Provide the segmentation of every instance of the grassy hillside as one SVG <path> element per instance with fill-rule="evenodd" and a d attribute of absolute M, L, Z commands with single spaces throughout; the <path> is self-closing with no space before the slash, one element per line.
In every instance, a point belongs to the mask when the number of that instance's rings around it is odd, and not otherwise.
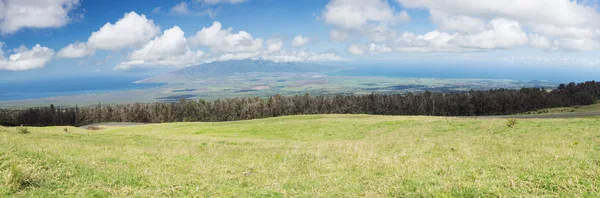
<path fill-rule="evenodd" d="M 505 119 L 482 120 L 450 118 L 367 116 L 362 115 L 328 115 L 324 116 L 296 116 L 227 123 L 179 123 L 121 127 L 111 127 L 98 131 L 86 131 L 78 128 L 64 127 L 29 128 L 30 134 L 22 134 L 15 128 L 0 128 L 0 171 L 3 180 L 0 186 L 0 196 L 35 197 L 71 196 L 75 197 L 112 196 L 175 196 L 260 197 L 265 196 L 288 197 L 357 197 L 452 196 L 456 197 L 475 196 L 523 196 L 594 197 L 600 193 L 600 118 L 541 120 L 518 120 L 515 126 L 509 128 Z"/>
<path fill-rule="evenodd" d="M 571 113 L 579 113 L 596 112 L 600 112 L 600 102 L 597 103 L 597 104 L 582 106 L 566 107 L 554 108 L 542 109 L 540 110 L 523 113 L 524 114 L 550 114 Z"/>

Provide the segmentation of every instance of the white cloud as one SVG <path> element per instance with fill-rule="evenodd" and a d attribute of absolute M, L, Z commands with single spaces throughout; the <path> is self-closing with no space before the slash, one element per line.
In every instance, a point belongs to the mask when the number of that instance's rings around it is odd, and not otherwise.
<path fill-rule="evenodd" d="M 398 21 L 405 21 L 411 19 L 406 12 L 395 13 L 386 0 L 331 0 L 326 6 L 325 10 L 322 15 L 325 23 L 333 25 L 341 28 L 359 30 L 363 28 L 363 26 L 371 22 L 377 22 L 394 23 Z"/>
<path fill-rule="evenodd" d="M 565 39 L 562 39 L 554 40 L 552 44 L 552 50 L 571 51 L 585 51 L 600 50 L 600 42 L 596 40 L 589 39 L 583 38 L 569 38 Z"/>
<path fill-rule="evenodd" d="M 172 13 L 186 15 L 191 13 L 186 2 L 182 2 L 178 4 L 171 8 L 170 12 Z"/>
<path fill-rule="evenodd" d="M 301 36 L 303 35 L 299 35 L 295 37 L 294 38 L 292 41 L 292 47 L 303 47 L 309 43 L 310 41 L 311 40 L 307 37 Z"/>
<path fill-rule="evenodd" d="M 486 30 L 475 34 L 471 34 L 459 35 L 452 40 L 451 42 L 465 48 L 492 49 L 497 49 L 499 48 L 504 49 L 526 44 L 528 40 L 527 34 L 522 30 L 519 22 L 502 19 L 494 19 L 487 25 Z"/>
<path fill-rule="evenodd" d="M 429 10 L 432 20 L 440 30 L 468 34 L 477 35 L 478 42 L 483 42 L 483 44 L 467 43 L 472 46 L 477 46 L 481 48 L 506 48 L 521 45 L 526 39 L 521 32 L 530 32 L 529 38 L 535 40 L 529 42 L 532 47 L 556 50 L 594 50 L 598 48 L 594 47 L 600 36 L 600 13 L 595 6 L 586 1 L 568 0 L 501 0 L 480 0 L 476 1 L 456 0 L 397 0 L 403 7 L 411 9 L 418 8 L 424 8 Z M 519 25 L 520 32 L 511 30 L 507 27 L 501 28 L 510 32 L 490 32 L 488 28 L 484 27 L 485 21 L 493 22 L 498 20 L 512 21 Z M 497 39 L 490 41 L 486 38 L 492 38 Z M 500 41 L 503 37 L 507 41 Z M 469 39 L 476 39 L 474 36 Z"/>
<path fill-rule="evenodd" d="M 437 12 L 486 18 L 490 18 L 504 17 L 520 21 L 524 21 L 541 24 L 550 24 L 560 26 L 574 26 L 578 27 L 593 26 L 600 26 L 600 21 L 597 20 L 600 16 L 594 7 L 583 4 L 578 1 L 566 0 L 504 0 L 500 1 L 496 0 L 479 0 L 475 1 L 461 0 L 398 0 L 404 7 L 411 8 L 426 8 Z"/>
<path fill-rule="evenodd" d="M 283 46 L 283 41 L 280 39 L 271 39 L 267 40 L 267 53 L 271 53 L 281 51 Z"/>
<path fill-rule="evenodd" d="M 230 53 L 224 54 L 220 56 L 215 60 L 217 61 L 221 61 L 238 60 L 243 60 L 253 58 L 259 55 L 261 53 L 259 52 L 254 52 L 252 53 Z"/>
<path fill-rule="evenodd" d="M 186 39 L 183 31 L 177 26 L 164 31 L 163 35 L 157 37 L 150 41 L 141 48 L 132 52 L 129 56 L 129 61 L 121 63 L 114 68 L 117 70 L 127 70 L 132 67 L 136 67 L 148 65 L 153 66 L 168 66 L 181 67 L 193 65 L 199 63 L 205 53 L 199 50 L 194 52 L 189 48 L 187 39 Z"/>
<path fill-rule="evenodd" d="M 194 37 L 190 38 L 190 43 L 197 45 L 201 45 L 210 47 L 212 51 L 219 52 L 228 52 L 232 53 L 247 52 L 257 52 L 263 49 L 263 40 L 259 38 L 255 39 L 246 31 L 241 31 L 237 33 L 231 33 L 232 29 L 233 28 L 223 29 L 220 22 L 215 21 L 212 26 L 207 28 L 205 27 L 198 31 Z"/>
<path fill-rule="evenodd" d="M 139 15 L 135 12 L 125 13 L 123 18 L 119 19 L 115 24 L 107 23 L 97 31 L 92 33 L 87 42 L 88 46 L 93 49 L 118 50 L 124 48 L 132 48 L 140 46 L 152 39 L 155 36 L 160 33 L 160 28 L 151 20 L 147 19 L 145 15 Z"/>
<path fill-rule="evenodd" d="M 348 46 L 347 49 L 348 52 L 355 55 L 361 55 L 365 54 L 365 50 L 364 47 L 358 46 L 360 45 L 352 44 Z"/>
<path fill-rule="evenodd" d="M 213 9 L 209 7 L 210 8 L 200 9 L 204 7 L 201 7 L 192 5 L 191 7 L 187 2 L 182 2 L 178 4 L 177 4 L 170 9 L 167 13 L 167 14 L 176 15 L 190 15 L 199 16 L 208 15 L 211 19 L 215 18 L 219 10 L 220 9 Z M 158 7 L 153 10 L 153 13 L 163 13 L 162 8 Z"/>
<path fill-rule="evenodd" d="M 450 15 L 445 13 L 439 12 L 433 10 L 429 12 L 431 13 L 431 18 L 434 23 L 438 25 L 439 29 L 446 31 L 453 31 L 461 33 L 475 33 L 483 31 L 485 26 L 485 22 L 481 19 L 463 15 Z"/>
<path fill-rule="evenodd" d="M 392 52 L 392 49 L 385 44 L 379 45 L 372 43 L 371 43 L 369 47 L 369 51 L 373 53 L 387 53 Z"/>
<path fill-rule="evenodd" d="M 57 57 L 62 58 L 79 58 L 81 57 L 93 55 L 96 51 L 93 49 L 88 49 L 87 44 L 85 43 L 80 42 L 76 42 L 76 43 L 68 45 L 68 46 L 63 48 L 57 53 Z"/>
<path fill-rule="evenodd" d="M 548 49 L 552 47 L 552 45 L 549 40 L 548 37 L 544 36 L 542 36 L 535 34 L 531 34 L 533 35 L 529 35 L 530 46 L 541 49 Z"/>
<path fill-rule="evenodd" d="M 334 61 L 342 60 L 342 58 L 333 53 L 322 53 L 308 52 L 304 50 L 292 52 L 281 51 L 277 53 L 264 54 L 253 59 L 270 61 L 277 62 L 304 62 L 306 61 L 311 62 Z"/>
<path fill-rule="evenodd" d="M 335 29 L 334 29 L 329 32 L 329 40 L 332 42 L 340 42 L 348 40 L 350 37 L 350 33 L 349 33 L 346 31 Z"/>
<path fill-rule="evenodd" d="M 203 2 L 207 4 L 211 4 L 211 5 L 223 3 L 233 4 L 237 4 L 242 3 L 248 0 L 199 0 L 197 1 Z"/>
<path fill-rule="evenodd" d="M 0 58 L 0 70 L 20 71 L 33 69 L 42 68 L 49 62 L 54 54 L 53 50 L 46 47 L 41 46 L 38 44 L 33 47 L 30 50 L 23 46 L 19 48 L 12 54 L 7 59 L 2 51 Z"/>
<path fill-rule="evenodd" d="M 391 40 L 393 40 L 393 38 L 396 38 L 398 33 L 394 30 L 390 28 L 387 24 L 383 23 L 381 23 L 376 25 L 374 24 L 370 25 L 369 27 L 365 29 L 363 34 L 367 35 L 370 41 L 379 43 Z"/>
<path fill-rule="evenodd" d="M 394 50 L 400 52 L 453 52 L 464 51 L 454 46 L 449 45 L 450 40 L 454 39 L 458 34 L 451 34 L 444 32 L 434 31 L 423 35 L 416 35 L 412 33 L 404 33 L 395 41 L 394 45 Z"/>
<path fill-rule="evenodd" d="M 14 33 L 24 28 L 52 28 L 64 26 L 72 20 L 69 13 L 79 5 L 79 0 L 4 0 L 0 2 L 0 31 L 4 34 L 9 34 Z"/>

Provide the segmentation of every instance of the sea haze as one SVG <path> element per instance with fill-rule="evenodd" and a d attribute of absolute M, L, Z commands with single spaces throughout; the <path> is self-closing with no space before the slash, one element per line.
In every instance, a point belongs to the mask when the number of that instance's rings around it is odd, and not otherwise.
<path fill-rule="evenodd" d="M 496 65 L 492 66 L 460 65 L 444 65 L 422 64 L 400 64 L 396 65 L 390 64 L 379 64 L 373 65 L 361 64 L 351 68 L 340 71 L 328 73 L 328 75 L 339 76 L 376 76 L 406 78 L 430 78 L 453 79 L 471 78 L 472 79 L 506 79 L 527 81 L 538 80 L 542 80 L 561 83 L 576 82 L 581 82 L 591 80 L 600 80 L 600 69 L 596 68 L 583 68 L 575 70 L 567 66 L 561 68 L 526 65 Z"/>
<path fill-rule="evenodd" d="M 50 79 L 27 81 L 0 81 L 0 101 L 32 99 L 59 96 L 93 93 L 142 89 L 157 87 L 165 84 L 157 83 L 149 83 L 135 84 L 134 81 L 143 79 L 139 77 L 127 77 L 97 76 L 91 77 L 72 77 L 57 79 Z"/>

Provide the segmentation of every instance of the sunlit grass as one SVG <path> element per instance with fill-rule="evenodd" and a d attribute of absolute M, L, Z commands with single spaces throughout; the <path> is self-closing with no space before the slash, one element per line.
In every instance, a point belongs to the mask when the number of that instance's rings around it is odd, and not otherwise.
<path fill-rule="evenodd" d="M 123 127 L 108 127 L 100 131 L 88 131 L 71 127 L 29 128 L 30 134 L 21 134 L 14 128 L 0 128 L 0 171 L 3 176 L 0 188 L 0 196 L 44 197 L 67 196 L 81 197 L 102 196 L 189 196 L 248 197 L 265 196 L 388 197 L 421 196 L 425 197 L 446 196 L 462 197 L 467 196 L 548 196 L 569 197 L 594 196 L 600 194 L 600 118 L 537 120 L 519 120 L 510 128 L 505 119 L 487 120 L 426 117 L 407 117 L 348 115 L 328 115 L 324 116 L 295 116 L 247 121 L 220 123 L 178 123 Z M 20 173 L 21 180 L 11 180 L 12 173 Z"/>
<path fill-rule="evenodd" d="M 534 111 L 523 113 L 521 114 L 550 114 L 571 113 L 579 113 L 596 112 L 600 112 L 600 101 L 596 104 L 582 106 L 566 107 L 542 109 Z"/>

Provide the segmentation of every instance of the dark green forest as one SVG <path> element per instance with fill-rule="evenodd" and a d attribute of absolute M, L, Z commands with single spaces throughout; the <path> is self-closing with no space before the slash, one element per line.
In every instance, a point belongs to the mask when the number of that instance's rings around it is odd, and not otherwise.
<path fill-rule="evenodd" d="M 600 96 L 600 82 L 588 81 L 589 82 L 563 84 L 552 90 L 536 88 L 523 88 L 518 90 L 508 89 L 497 89 L 486 91 L 476 91 L 449 93 L 434 93 L 430 92 L 398 94 L 338 95 L 323 95 L 317 96 L 305 95 L 285 96 L 277 95 L 266 98 L 257 97 L 220 99 L 212 101 L 200 100 L 183 100 L 173 103 L 99 105 L 80 107 L 57 108 L 52 105 L 48 107 L 24 109 L 0 109 L 0 125 L 9 126 L 51 126 L 64 125 L 79 126 L 96 123 L 109 122 L 129 122 L 152 123 L 201 121 L 206 122 L 231 121 L 264 118 L 291 115 L 322 114 L 365 114 L 390 115 L 466 116 L 505 115 L 532 111 L 545 108 L 564 107 L 579 105 L 589 105 L 595 103 Z"/>

